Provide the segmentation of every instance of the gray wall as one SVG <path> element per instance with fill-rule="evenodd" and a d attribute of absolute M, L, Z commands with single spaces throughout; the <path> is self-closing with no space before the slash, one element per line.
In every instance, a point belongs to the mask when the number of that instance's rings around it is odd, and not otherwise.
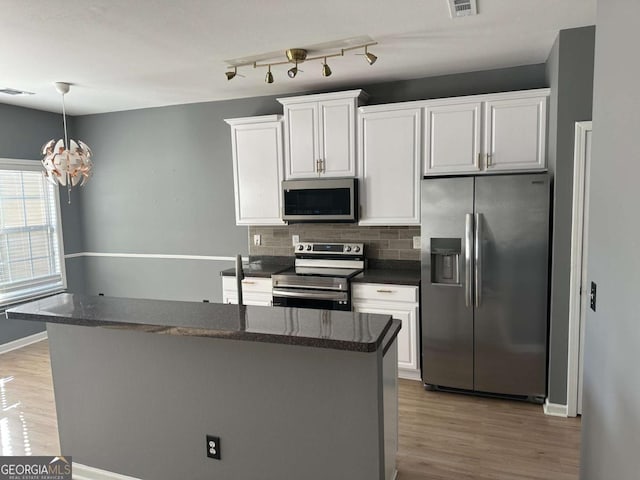
<path fill-rule="evenodd" d="M 40 147 L 52 138 L 60 138 L 62 134 L 62 120 L 59 114 L 38 111 L 4 104 L 0 104 L 0 158 L 6 158 L 27 159 L 37 161 L 41 158 Z M 81 244 L 80 215 L 79 202 L 74 202 L 70 207 L 66 202 L 66 196 L 61 196 L 61 210 L 64 229 L 65 252 L 76 252 Z M 44 331 L 43 325 L 36 323 L 12 322 L 5 319 L 0 308 L 0 345 L 16 339 Z M 74 282 L 82 282 L 82 270 L 75 270 L 67 277 L 72 277 Z M 70 123 L 71 129 L 74 124 Z"/>
<path fill-rule="evenodd" d="M 640 193 L 638 182 L 640 175 L 640 143 L 637 136 L 640 131 L 640 64 L 638 60 L 640 2 L 628 0 L 598 0 L 595 64 L 593 136 L 590 194 L 588 273 L 589 280 L 598 283 L 597 312 L 588 310 L 586 325 L 585 370 L 583 404 L 581 480 L 636 479 L 640 470 L 638 447 L 640 436 L 640 375 L 637 368 L 640 361 L 640 317 L 638 305 L 638 292 L 640 288 L 640 222 L 638 212 Z"/>
<path fill-rule="evenodd" d="M 591 120 L 593 87 L 593 64 L 595 37 L 595 26 L 560 31 L 549 56 L 546 74 L 552 90 L 549 115 L 548 160 L 550 170 L 554 176 L 554 196 L 550 312 L 549 377 L 549 401 L 553 403 L 566 404 L 568 332 L 570 292 L 570 274 L 574 146 L 575 121 Z"/>
<path fill-rule="evenodd" d="M 238 253 L 248 254 L 248 228 L 235 226 L 230 133 L 224 118 L 281 113 L 282 108 L 274 95 L 254 98 L 157 108 L 77 117 L 75 125 L 76 135 L 91 146 L 95 155 L 95 176 L 80 195 L 84 251 L 93 252 L 232 256 Z M 86 279 L 73 285 L 76 291 L 138 297 L 189 299 L 207 299 L 221 302 L 221 289 L 217 271 L 232 266 L 231 262 L 156 259 L 150 260 L 101 258 L 77 259 L 84 264 L 77 269 L 85 273 Z M 354 85 L 350 88 L 363 88 L 372 95 L 369 104 L 545 87 L 545 65 L 541 64 L 513 68 L 369 85 Z"/>

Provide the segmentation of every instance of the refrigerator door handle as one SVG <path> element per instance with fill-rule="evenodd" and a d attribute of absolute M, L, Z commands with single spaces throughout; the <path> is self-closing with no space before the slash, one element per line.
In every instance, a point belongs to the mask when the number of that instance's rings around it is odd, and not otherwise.
<path fill-rule="evenodd" d="M 473 243 L 473 214 L 467 213 L 465 220 L 465 303 L 466 307 L 473 307 L 472 292 L 472 260 L 471 255 Z"/>
<path fill-rule="evenodd" d="M 483 228 L 483 213 L 475 213 L 475 237 L 474 241 L 475 247 L 474 253 L 475 267 L 475 276 L 474 280 L 475 288 L 475 307 L 480 307 L 482 300 L 482 250 Z"/>

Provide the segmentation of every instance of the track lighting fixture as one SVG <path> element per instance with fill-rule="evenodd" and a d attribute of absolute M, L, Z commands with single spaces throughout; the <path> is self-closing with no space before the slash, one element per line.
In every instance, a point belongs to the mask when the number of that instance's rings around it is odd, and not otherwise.
<path fill-rule="evenodd" d="M 271 72 L 271 66 L 269 65 L 267 74 L 266 74 L 265 78 L 265 82 L 270 84 L 274 82 L 273 74 Z"/>
<path fill-rule="evenodd" d="M 326 62 L 326 57 L 325 57 L 323 62 L 322 69 L 322 76 L 327 77 L 331 76 L 332 72 L 329 66 Z"/>
<path fill-rule="evenodd" d="M 287 73 L 290 79 L 291 78 L 295 78 L 298 72 L 298 68 L 297 66 L 298 64 L 296 60 L 295 66 L 288 70 Z"/>
<path fill-rule="evenodd" d="M 225 74 L 227 78 L 227 80 L 230 80 L 237 76 L 237 67 L 235 67 L 234 66 L 233 71 L 229 71 L 225 72 Z"/>
<path fill-rule="evenodd" d="M 274 83 L 274 77 L 271 71 L 271 66 L 285 65 L 293 63 L 295 65 L 287 70 L 287 74 L 289 78 L 295 78 L 299 72 L 302 72 L 298 65 L 306 61 L 322 60 L 322 67 L 321 72 L 323 77 L 328 77 L 332 75 L 332 71 L 327 62 L 327 58 L 340 57 L 345 57 L 345 52 L 360 49 L 364 49 L 364 53 L 358 54 L 364 56 L 369 65 L 373 65 L 377 60 L 378 57 L 368 51 L 368 46 L 377 45 L 377 41 L 340 49 L 336 52 L 309 57 L 307 49 L 297 48 L 287 49 L 285 52 L 286 60 L 269 62 L 261 64 L 254 61 L 243 63 L 238 62 L 229 66 L 230 71 L 225 72 L 228 81 L 237 76 L 243 77 L 237 71 L 238 67 L 253 66 L 253 68 L 263 67 L 267 67 L 268 70 L 265 77 L 265 83 Z"/>
<path fill-rule="evenodd" d="M 364 54 L 365 58 L 369 64 L 369 65 L 373 65 L 377 60 L 377 56 L 369 52 L 368 51 L 368 46 L 365 46 L 365 52 Z"/>

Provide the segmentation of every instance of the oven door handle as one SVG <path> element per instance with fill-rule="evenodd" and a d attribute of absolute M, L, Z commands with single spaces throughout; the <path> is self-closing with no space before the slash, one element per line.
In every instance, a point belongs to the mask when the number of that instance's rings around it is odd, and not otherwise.
<path fill-rule="evenodd" d="M 272 294 L 273 297 L 304 298 L 326 300 L 348 300 L 348 294 L 345 292 L 321 291 L 298 289 L 294 291 L 293 290 L 273 289 Z"/>

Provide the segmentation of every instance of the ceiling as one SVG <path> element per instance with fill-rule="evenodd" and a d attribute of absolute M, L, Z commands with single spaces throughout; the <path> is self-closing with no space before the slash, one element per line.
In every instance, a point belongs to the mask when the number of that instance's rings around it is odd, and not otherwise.
<path fill-rule="evenodd" d="M 450 19 L 447 0 L 267 0 L 46 0 L 0 0 L 0 88 L 9 87 L 36 93 L 31 96 L 0 95 L 0 102 L 56 112 L 61 111 L 60 96 L 52 85 L 56 80 L 74 84 L 66 98 L 67 112 L 76 115 L 237 98 L 330 89 L 384 81 L 415 78 L 544 62 L 560 29 L 595 24 L 596 0 L 478 0 L 479 16 Z M 380 58 L 370 67 L 356 51 L 328 61 L 334 75 L 321 77 L 321 61 L 310 62 L 301 66 L 302 73 L 292 80 L 286 76 L 287 65 L 273 67 L 274 84 L 264 83 L 265 69 L 239 68 L 245 78 L 225 79 L 227 60 L 248 57 L 264 58 L 268 52 L 282 52 L 288 48 L 349 43 L 350 39 L 369 36 L 379 44 L 369 49 Z"/>

